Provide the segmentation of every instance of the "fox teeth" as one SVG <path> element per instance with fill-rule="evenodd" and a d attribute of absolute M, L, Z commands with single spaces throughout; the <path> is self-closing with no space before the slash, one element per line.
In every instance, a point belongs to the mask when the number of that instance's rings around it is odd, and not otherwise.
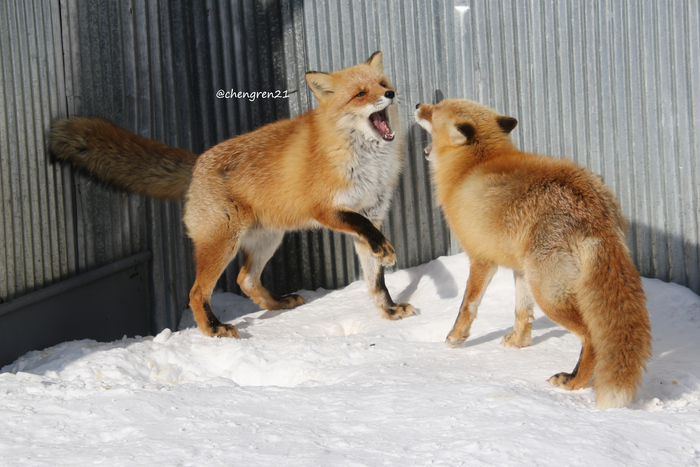
<path fill-rule="evenodd" d="M 435 161 L 434 157 L 432 154 L 432 143 L 431 143 L 424 149 L 426 161 L 427 160 L 433 162 Z"/>
<path fill-rule="evenodd" d="M 369 118 L 371 123 L 380 134 L 383 139 L 389 141 L 394 140 L 394 132 L 392 132 L 389 126 L 386 114 L 386 108 L 379 111 L 372 113 Z"/>

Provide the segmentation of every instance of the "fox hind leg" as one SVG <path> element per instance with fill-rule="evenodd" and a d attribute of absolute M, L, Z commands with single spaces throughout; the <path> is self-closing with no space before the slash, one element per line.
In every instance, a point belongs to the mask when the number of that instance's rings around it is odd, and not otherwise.
<path fill-rule="evenodd" d="M 570 390 L 580 389 L 590 386 L 594 370 L 596 358 L 592 342 L 590 338 L 588 328 L 572 296 L 565 294 L 562 290 L 552 287 L 552 283 L 545 280 L 530 281 L 530 287 L 538 304 L 545 314 L 553 321 L 576 335 L 581 339 L 582 347 L 578 363 L 571 373 L 558 373 L 549 379 L 550 384 Z M 559 294 L 552 294 L 551 290 L 558 290 Z"/>
<path fill-rule="evenodd" d="M 304 304 L 305 300 L 299 295 L 291 294 L 280 297 L 268 291 L 262 284 L 260 278 L 263 269 L 278 247 L 283 238 L 284 231 L 267 230 L 258 228 L 249 230 L 241 241 L 241 250 L 243 254 L 243 264 L 237 278 L 237 282 L 243 291 L 256 303 L 263 308 L 269 310 L 289 309 Z"/>
<path fill-rule="evenodd" d="M 527 281 L 523 273 L 519 271 L 514 271 L 515 283 L 515 296 L 516 300 L 515 321 L 513 331 L 505 336 L 501 342 L 504 346 L 521 348 L 531 345 L 531 334 L 532 324 L 534 320 L 534 300 L 528 286 Z"/>
<path fill-rule="evenodd" d="M 354 242 L 356 252 L 361 263 L 365 280 L 368 286 L 371 298 L 375 304 L 380 310 L 383 318 L 394 320 L 400 319 L 417 314 L 417 312 L 413 306 L 407 303 L 400 303 L 396 304 L 392 299 L 385 283 L 384 276 L 384 270 L 380 260 L 373 255 L 368 243 L 358 237 Z"/>
<path fill-rule="evenodd" d="M 190 293 L 190 306 L 193 312 L 194 318 L 199 328 L 205 335 L 219 337 L 238 337 L 238 330 L 230 324 L 221 323 L 213 313 L 210 305 L 211 295 L 218 279 L 228 264 L 236 254 L 239 234 L 236 232 L 229 236 L 222 236 L 218 238 L 197 239 L 193 238 L 196 267 L 196 278 Z"/>
<path fill-rule="evenodd" d="M 595 359 L 594 351 L 590 339 L 582 338 L 582 350 L 578 361 L 572 373 L 559 373 L 553 376 L 548 380 L 551 385 L 563 388 L 569 390 L 574 390 L 584 388 L 590 386 L 593 374 Z"/>

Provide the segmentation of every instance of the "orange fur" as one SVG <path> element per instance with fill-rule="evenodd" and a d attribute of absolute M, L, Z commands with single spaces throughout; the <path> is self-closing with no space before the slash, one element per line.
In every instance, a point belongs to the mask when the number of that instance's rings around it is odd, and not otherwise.
<path fill-rule="evenodd" d="M 103 120 L 83 119 L 56 122 L 51 138 L 51 147 L 56 159 L 73 162 L 111 185 L 152 196 L 173 198 L 172 193 L 164 196 L 139 177 L 139 170 L 160 175 L 159 186 L 177 185 L 176 194 L 185 179 L 187 190 L 183 221 L 193 242 L 197 273 L 190 295 L 190 305 L 199 328 L 207 335 L 238 337 L 236 327 L 219 322 L 210 309 L 210 296 L 218 278 L 239 250 L 245 258 L 237 280 L 243 291 L 262 307 L 269 309 L 292 308 L 305 302 L 296 294 L 279 297 L 266 290 L 260 282 L 260 273 L 288 230 L 326 227 L 353 235 L 372 297 L 386 319 L 399 319 L 416 313 L 410 304 L 393 302 L 384 284 L 383 267 L 395 263 L 394 249 L 377 228 L 386 212 L 401 166 L 399 142 L 389 126 L 396 116 L 393 104 L 395 92 L 385 77 L 381 52 L 376 52 L 367 62 L 332 73 L 308 72 L 307 82 L 319 101 L 319 107 L 293 119 L 284 119 L 218 144 L 198 157 L 131 134 Z"/>
<path fill-rule="evenodd" d="M 198 156 L 191 152 L 182 149 L 169 147 L 162 143 L 132 134 L 106 120 L 96 118 L 74 117 L 53 122 L 51 127 L 50 152 L 59 161 L 70 162 L 76 167 L 103 182 L 123 190 L 163 199 L 181 199 L 185 195 L 191 180 L 193 167 Z"/>
<path fill-rule="evenodd" d="M 418 105 L 416 120 L 432 134 L 431 152 L 436 196 L 448 222 L 471 261 L 470 275 L 458 318 L 447 338 L 448 345 L 459 346 L 466 340 L 485 289 L 498 265 L 513 269 L 516 277 L 516 320 L 513 332 L 504 337 L 503 344 L 520 347 L 530 345 L 533 299 L 552 320 L 579 336 L 582 342 L 582 353 L 573 373 L 558 373 L 549 382 L 567 389 L 584 388 L 593 380 L 597 407 L 621 407 L 633 399 L 651 352 L 650 324 L 640 277 L 629 256 L 625 241 L 626 222 L 612 192 L 604 185 L 601 178 L 570 161 L 521 152 L 514 147 L 508 134 L 518 122 L 477 103 L 459 100 L 445 100 L 436 105 Z"/>

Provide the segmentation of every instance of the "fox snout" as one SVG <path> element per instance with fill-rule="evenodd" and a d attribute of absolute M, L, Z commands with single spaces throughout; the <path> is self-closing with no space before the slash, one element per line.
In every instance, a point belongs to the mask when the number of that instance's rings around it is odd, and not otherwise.
<path fill-rule="evenodd" d="M 379 94 L 376 98 L 374 102 L 375 106 L 379 107 L 392 105 L 396 95 L 395 91 L 391 90 L 387 90 L 384 94 Z"/>
<path fill-rule="evenodd" d="M 416 122 L 426 130 L 430 133 L 432 130 L 432 118 L 433 114 L 434 106 L 429 104 L 422 104 L 418 103 L 416 106 L 416 110 L 414 114 Z"/>
<path fill-rule="evenodd" d="M 432 136 L 432 115 L 434 106 L 430 105 L 422 104 L 418 103 L 416 106 L 415 117 L 415 121 L 423 128 Z M 435 159 L 432 153 L 432 144 L 428 144 L 428 145 L 424 150 L 426 159 L 430 161 L 434 161 Z"/>
<path fill-rule="evenodd" d="M 432 123 L 432 118 L 433 112 L 435 105 L 417 103 L 415 115 L 417 123 L 421 122 L 418 120 L 423 120 L 429 123 Z"/>

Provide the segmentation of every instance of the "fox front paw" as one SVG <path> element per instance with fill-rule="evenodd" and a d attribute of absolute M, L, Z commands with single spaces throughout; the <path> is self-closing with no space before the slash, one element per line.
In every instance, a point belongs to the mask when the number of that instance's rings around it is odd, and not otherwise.
<path fill-rule="evenodd" d="M 406 317 L 413 316 L 418 314 L 417 310 L 411 305 L 407 303 L 400 303 L 383 309 L 382 310 L 382 316 L 386 319 L 394 320 L 398 320 L 402 319 Z"/>
<path fill-rule="evenodd" d="M 463 336 L 453 331 L 448 334 L 446 340 L 446 344 L 453 348 L 460 347 L 466 340 L 469 336 Z"/>
<path fill-rule="evenodd" d="M 511 332 L 504 336 L 501 342 L 501 344 L 507 347 L 523 348 L 531 345 L 531 334 L 525 335 L 524 333 L 518 334 Z"/>

